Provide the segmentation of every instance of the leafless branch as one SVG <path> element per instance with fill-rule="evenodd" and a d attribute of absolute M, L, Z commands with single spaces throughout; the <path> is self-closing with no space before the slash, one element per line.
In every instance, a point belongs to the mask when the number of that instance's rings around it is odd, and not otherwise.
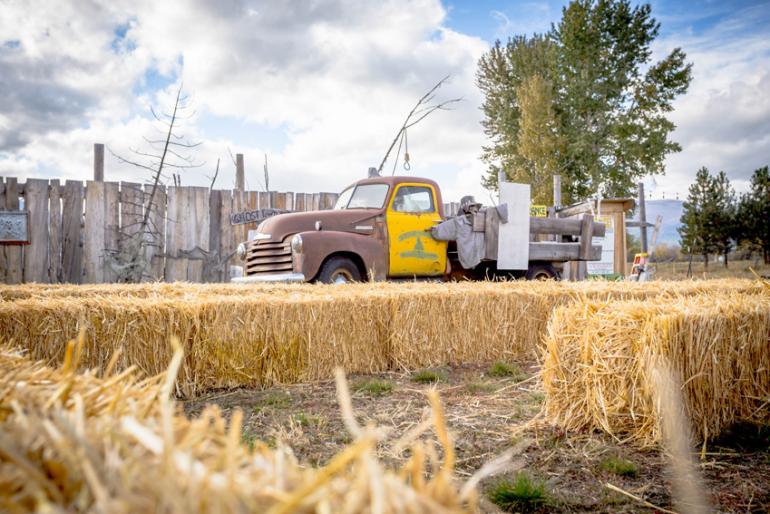
<path fill-rule="evenodd" d="M 391 152 L 399 140 L 403 140 L 403 134 L 409 128 L 415 125 L 437 110 L 449 110 L 448 106 L 458 102 L 462 101 L 462 98 L 454 98 L 437 104 L 433 104 L 436 91 L 448 81 L 451 76 L 448 75 L 435 84 L 429 91 L 420 98 L 408 114 L 386 152 L 378 168 L 380 174 Z M 401 145 L 399 145 L 399 154 L 400 150 Z"/>

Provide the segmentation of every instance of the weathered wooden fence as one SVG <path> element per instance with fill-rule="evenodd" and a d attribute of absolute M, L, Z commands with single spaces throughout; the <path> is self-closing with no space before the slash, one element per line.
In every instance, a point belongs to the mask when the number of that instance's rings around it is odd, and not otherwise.
<path fill-rule="evenodd" d="M 142 219 L 148 209 L 151 186 L 127 182 L 67 181 L 62 185 L 59 180 L 28 179 L 22 184 L 12 177 L 0 178 L 0 211 L 28 211 L 29 241 L 28 245 L 0 245 L 0 283 L 38 282 L 43 283 L 92 283 L 115 282 L 119 275 L 118 263 L 114 258 L 140 229 Z M 147 280 L 213 282 L 229 280 L 229 264 L 236 264 L 234 253 L 237 244 L 247 238 L 248 230 L 256 228 L 256 223 L 231 225 L 230 214 L 250 210 L 272 208 L 301 211 L 332 208 L 338 195 L 334 193 L 307 193 L 213 190 L 203 187 L 160 187 L 148 216 L 151 229 L 146 235 L 145 259 L 149 266 L 145 274 Z"/>
<path fill-rule="evenodd" d="M 143 217 L 147 212 L 150 231 L 145 234 L 144 259 L 148 264 L 144 280 L 165 281 L 219 282 L 229 280 L 229 265 L 239 264 L 234 255 L 237 244 L 247 239 L 248 230 L 256 228 L 256 223 L 231 225 L 230 214 L 268 208 L 304 211 L 332 208 L 339 195 L 335 193 L 303 193 L 226 190 L 210 190 L 204 187 L 160 187 L 148 213 L 151 186 L 128 182 L 77 181 L 69 180 L 61 184 L 59 180 L 27 179 L 24 184 L 12 177 L 0 177 L 0 211 L 27 210 L 30 242 L 26 245 L 0 245 L 0 283 L 114 283 L 120 276 L 119 261 L 114 258 L 123 251 L 140 228 Z M 444 203 L 445 215 L 457 213 L 458 203 Z"/>

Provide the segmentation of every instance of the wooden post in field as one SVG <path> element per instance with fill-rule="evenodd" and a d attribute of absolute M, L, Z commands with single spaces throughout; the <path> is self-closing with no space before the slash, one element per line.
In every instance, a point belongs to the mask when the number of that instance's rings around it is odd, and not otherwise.
<path fill-rule="evenodd" d="M 561 183 L 561 175 L 553 175 L 553 205 L 556 209 L 562 206 Z"/>
<path fill-rule="evenodd" d="M 238 153 L 236 156 L 236 189 L 241 192 L 245 191 L 245 182 L 244 159 L 243 154 Z"/>
<path fill-rule="evenodd" d="M 98 143 L 94 143 L 94 181 L 99 182 L 104 182 L 104 144 Z"/>
<path fill-rule="evenodd" d="M 584 260 L 590 259 L 591 248 L 592 244 L 593 230 L 593 215 L 589 214 L 584 214 L 581 221 L 580 245 L 579 248 L 579 259 Z"/>
<path fill-rule="evenodd" d="M 640 233 L 641 253 L 648 253 L 647 232 L 646 210 L 645 201 L 644 186 L 642 182 L 638 182 L 639 219 Z"/>

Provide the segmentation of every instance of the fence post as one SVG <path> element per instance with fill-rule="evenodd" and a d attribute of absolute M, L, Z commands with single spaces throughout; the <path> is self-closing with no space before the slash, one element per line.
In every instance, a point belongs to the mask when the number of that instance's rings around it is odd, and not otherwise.
<path fill-rule="evenodd" d="M 94 181 L 100 182 L 104 182 L 104 144 L 98 143 L 94 143 Z"/>
<path fill-rule="evenodd" d="M 245 191 L 245 183 L 244 158 L 243 154 L 238 153 L 236 156 L 236 189 L 241 192 Z"/>

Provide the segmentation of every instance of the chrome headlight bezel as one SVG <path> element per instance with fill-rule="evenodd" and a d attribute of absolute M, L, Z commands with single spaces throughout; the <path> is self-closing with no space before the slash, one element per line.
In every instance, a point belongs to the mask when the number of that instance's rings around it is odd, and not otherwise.
<path fill-rule="evenodd" d="M 297 234 L 292 237 L 291 244 L 291 248 L 292 252 L 298 254 L 302 253 L 303 249 L 303 240 L 300 234 Z"/>
<path fill-rule="evenodd" d="M 242 242 L 237 246 L 236 253 L 237 257 L 241 260 L 245 260 L 247 252 L 246 244 Z"/>

